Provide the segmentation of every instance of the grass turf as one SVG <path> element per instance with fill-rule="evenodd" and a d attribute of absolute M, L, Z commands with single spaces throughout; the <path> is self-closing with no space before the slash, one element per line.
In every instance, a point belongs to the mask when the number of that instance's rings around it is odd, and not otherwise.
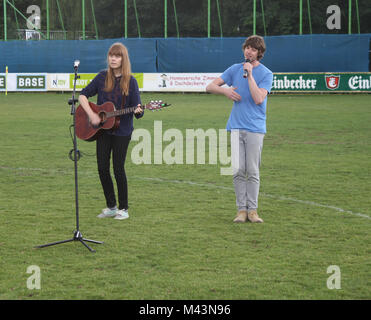
<path fill-rule="evenodd" d="M 71 238 L 75 227 L 74 172 L 68 154 L 72 147 L 69 129 L 72 119 L 67 101 L 70 94 L 17 94 L 0 95 L 0 125 L 2 137 L 0 152 L 0 268 L 0 299 L 370 299 L 370 168 L 371 111 L 369 95 L 272 95 L 268 102 L 268 132 L 265 138 L 262 159 L 259 213 L 265 222 L 261 224 L 232 224 L 236 211 L 232 177 L 220 175 L 220 165 L 196 164 L 170 165 L 165 164 L 136 165 L 131 162 L 131 150 L 139 142 L 131 141 L 126 164 L 129 187 L 130 219 L 122 221 L 95 218 L 105 204 L 96 169 L 95 144 L 78 140 L 78 148 L 84 155 L 78 163 L 79 174 L 80 229 L 84 237 L 105 242 L 101 245 L 89 244 L 97 251 L 94 255 L 77 242 L 34 250 L 35 245 Z M 173 105 L 169 110 L 147 114 L 140 120 L 135 120 L 134 126 L 153 132 L 154 121 L 162 121 L 163 132 L 174 127 L 185 135 L 186 128 L 224 129 L 232 104 L 222 96 L 202 94 L 143 94 L 141 100 L 162 99 Z M 27 289 L 27 267 L 37 264 L 41 273 L 41 290 Z M 329 265 L 337 265 L 341 271 L 341 290 L 331 290 L 326 287 Z M 170 142 L 163 142 L 164 149 Z"/>

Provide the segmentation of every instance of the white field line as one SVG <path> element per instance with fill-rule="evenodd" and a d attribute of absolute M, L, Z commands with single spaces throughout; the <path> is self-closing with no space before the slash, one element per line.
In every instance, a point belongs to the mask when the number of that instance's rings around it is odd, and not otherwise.
<path fill-rule="evenodd" d="M 353 211 L 343 209 L 338 207 L 327 205 L 322 204 L 311 201 L 302 200 L 294 198 L 289 197 L 272 195 L 264 193 L 260 193 L 261 196 L 265 197 L 279 200 L 284 201 L 290 201 L 303 204 L 320 207 L 334 210 L 339 212 L 346 213 L 361 217 L 368 219 L 371 219 L 371 217 L 365 214 L 353 212 Z M 211 188 L 227 190 L 235 191 L 233 187 L 228 187 L 216 185 L 209 183 L 204 184 L 191 181 L 175 180 L 167 180 L 159 178 L 134 177 L 133 177 L 134 178 L 142 180 L 147 180 L 168 183 L 175 183 L 193 185 L 193 186 Z"/>
<path fill-rule="evenodd" d="M 371 217 L 365 214 L 355 212 L 337 207 L 334 206 L 317 203 L 313 201 L 302 200 L 290 197 L 280 196 L 263 193 L 260 193 L 261 196 L 278 200 L 285 201 L 289 201 L 307 205 L 325 208 L 334 210 L 338 212 L 345 213 L 364 218 L 371 219 Z M 211 188 L 225 190 L 234 191 L 234 187 L 229 187 L 217 185 L 209 183 L 199 183 L 191 181 L 181 180 L 170 180 L 158 178 L 148 177 L 144 177 L 132 176 L 131 178 L 139 180 L 155 181 L 161 183 L 184 184 L 199 187 Z M 21 168 L 23 167 L 15 168 L 3 166 L 0 166 L 0 169 L 15 171 L 28 171 L 43 172 L 47 174 L 71 174 L 74 172 L 61 169 L 53 169 L 31 168 Z M 92 172 L 88 172 L 88 176 L 92 175 Z"/>

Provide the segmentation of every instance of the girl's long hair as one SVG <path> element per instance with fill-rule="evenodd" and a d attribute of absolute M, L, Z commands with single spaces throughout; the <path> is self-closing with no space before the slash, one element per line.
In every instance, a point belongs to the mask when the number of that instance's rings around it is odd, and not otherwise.
<path fill-rule="evenodd" d="M 112 44 L 107 54 L 107 73 L 105 81 L 105 87 L 104 91 L 108 92 L 112 92 L 114 86 L 115 78 L 113 70 L 109 65 L 108 60 L 109 55 L 117 55 L 122 57 L 121 64 L 121 73 L 122 77 L 120 83 L 121 93 L 127 96 L 129 92 L 129 86 L 131 75 L 131 65 L 129 57 L 127 48 L 121 43 L 117 42 L 117 43 Z"/>

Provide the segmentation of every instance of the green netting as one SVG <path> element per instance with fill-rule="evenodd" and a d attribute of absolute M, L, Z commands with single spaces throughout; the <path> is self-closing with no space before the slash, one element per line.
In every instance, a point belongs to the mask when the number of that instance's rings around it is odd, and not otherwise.
<path fill-rule="evenodd" d="M 88 39 L 150 37 L 244 37 L 253 33 L 264 35 L 314 34 L 359 33 L 371 33 L 371 8 L 369 0 L 324 0 L 320 1 L 300 0 L 157 0 L 32 0 L 0 0 L 0 38 L 4 40 L 25 39 Z M 327 8 L 332 5 L 336 5 L 339 9 L 340 29 L 328 29 L 327 20 L 331 14 L 327 13 Z M 37 13 L 29 6 L 36 6 L 40 9 L 38 14 L 39 20 L 35 20 Z"/>

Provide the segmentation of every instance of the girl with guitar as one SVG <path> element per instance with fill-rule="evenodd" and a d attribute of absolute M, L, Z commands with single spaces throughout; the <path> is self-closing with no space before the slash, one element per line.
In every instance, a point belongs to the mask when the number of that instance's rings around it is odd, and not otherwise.
<path fill-rule="evenodd" d="M 111 217 L 120 220 L 128 218 L 128 191 L 127 180 L 124 166 L 128 147 L 133 129 L 133 113 L 121 115 L 119 127 L 115 130 L 103 130 L 96 140 L 96 155 L 99 175 L 106 201 L 107 208 L 103 209 L 98 218 Z M 92 126 L 100 127 L 102 119 L 92 109 L 89 104 L 88 98 L 97 95 L 97 104 L 100 105 L 108 101 L 113 103 L 116 109 L 120 109 L 133 106 L 138 106 L 134 111 L 135 118 L 141 118 L 143 115 L 138 85 L 136 80 L 131 74 L 131 66 L 127 49 L 122 43 L 114 43 L 110 48 L 107 54 L 107 62 L 108 66 L 107 70 L 102 71 L 93 79 L 91 83 L 82 90 L 79 97 L 79 102 L 86 113 Z M 110 172 L 110 163 L 111 153 L 112 155 L 114 174 L 117 186 L 118 194 L 118 207 L 116 200 L 112 178 Z"/>

